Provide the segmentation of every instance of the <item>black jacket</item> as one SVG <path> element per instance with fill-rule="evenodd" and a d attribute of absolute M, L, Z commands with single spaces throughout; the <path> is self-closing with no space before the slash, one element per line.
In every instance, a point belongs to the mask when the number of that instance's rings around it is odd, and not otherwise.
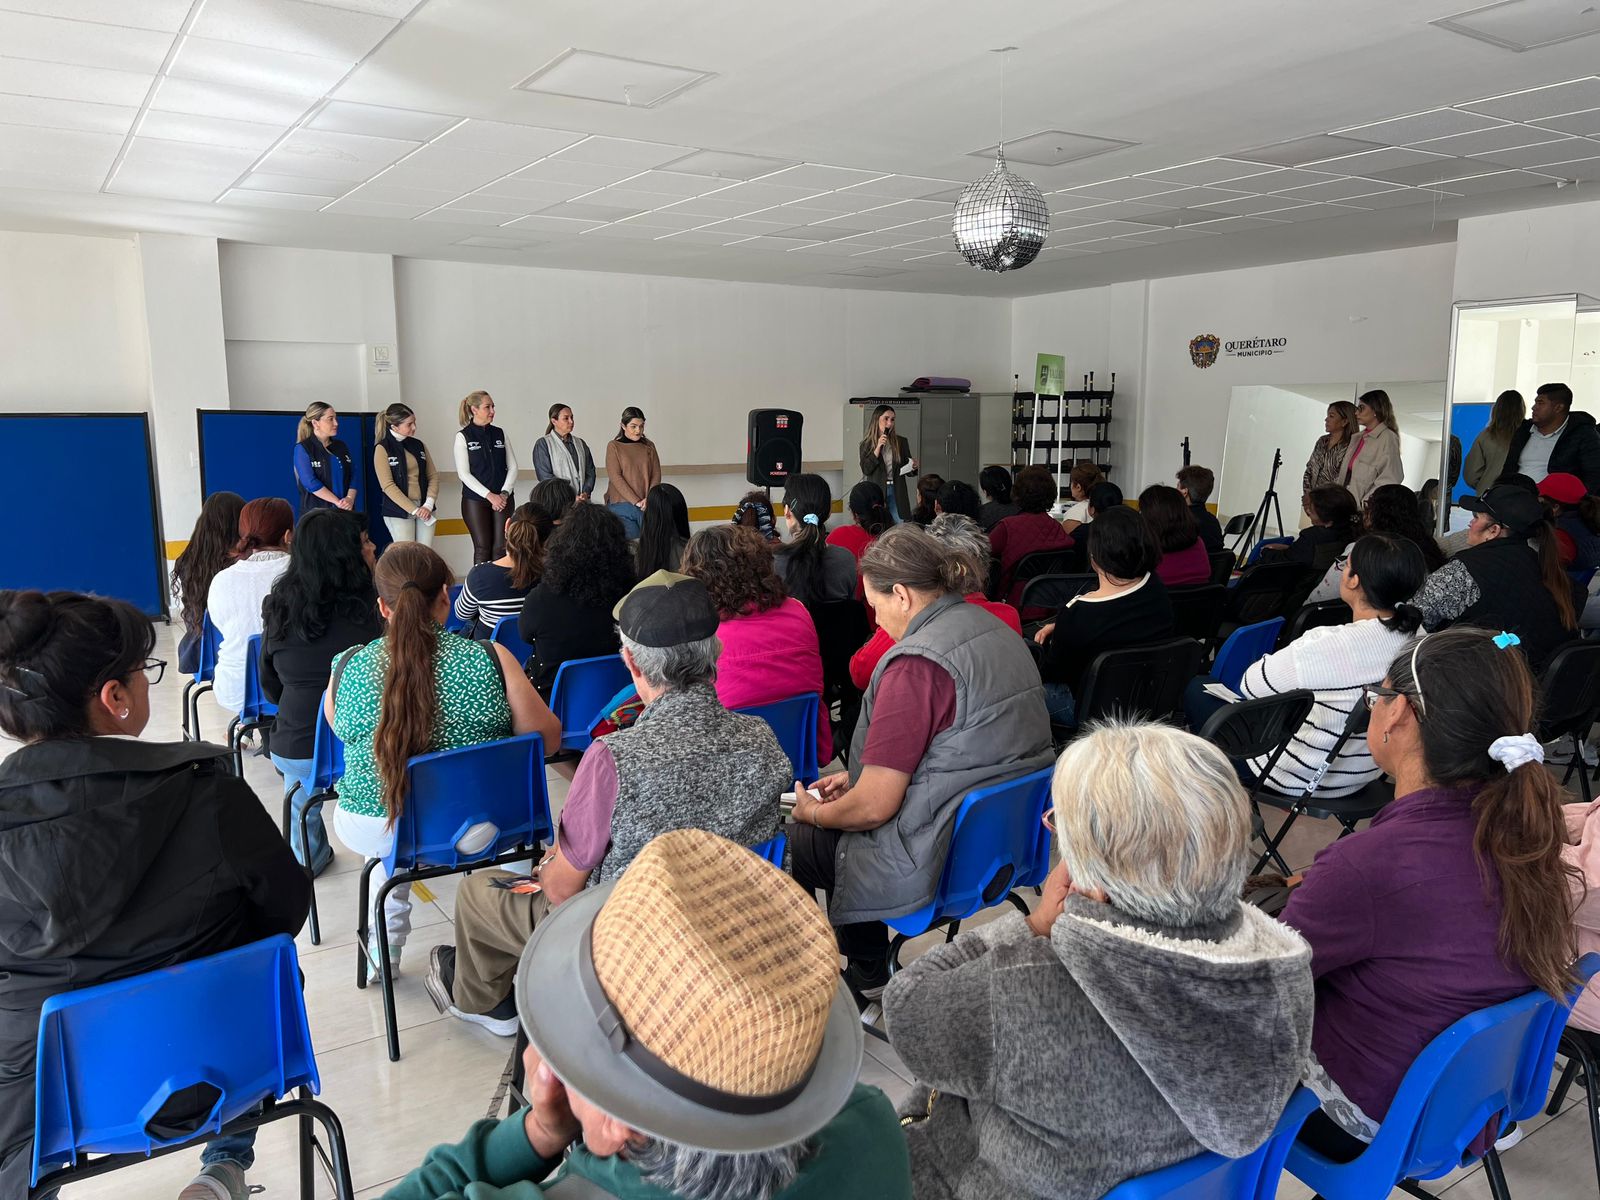
<path fill-rule="evenodd" d="M 1579 635 L 1562 624 L 1559 607 L 1543 583 L 1538 553 L 1520 539 L 1502 536 L 1462 550 L 1454 559 L 1466 569 L 1479 589 L 1479 598 L 1461 614 L 1456 623 L 1514 632 L 1521 640 L 1521 647 L 1531 667 L 1537 674 L 1559 646 Z M 1573 601 L 1579 614 L 1583 608 L 1582 591 L 1563 574 L 1563 579 L 1573 590 Z"/>
<path fill-rule="evenodd" d="M 1581 479 L 1589 493 L 1600 493 L 1600 434 L 1597 430 L 1595 417 L 1585 412 L 1570 411 L 1565 427 L 1553 446 L 1547 473 L 1569 473 Z M 1530 438 L 1533 422 L 1525 419 L 1511 438 L 1499 482 L 1505 482 L 1511 477 L 1520 473 L 1520 459 Z"/>
<path fill-rule="evenodd" d="M 308 911 L 310 884 L 252 788 L 229 772 L 227 750 L 207 743 L 150 743 L 110 736 L 23 745 L 0 765 L 0 1200 L 26 1197 L 33 1115 L 35 1049 L 40 1007 L 49 996 L 198 958 L 272 935 L 298 932 Z"/>
<path fill-rule="evenodd" d="M 352 646 L 365 644 L 383 635 L 383 625 L 375 606 L 364 621 L 356 622 L 341 614 L 334 616 L 322 637 L 310 642 L 299 639 L 274 640 L 263 634 L 260 663 L 260 681 L 264 695 L 278 706 L 271 737 L 271 753 L 286 759 L 305 760 L 313 756 L 318 709 L 330 678 L 332 662 L 337 655 Z"/>
<path fill-rule="evenodd" d="M 1198 535 L 1206 547 L 1208 554 L 1222 552 L 1225 548 L 1223 530 L 1218 518 L 1202 504 L 1189 504 L 1190 510 L 1195 519 Z"/>

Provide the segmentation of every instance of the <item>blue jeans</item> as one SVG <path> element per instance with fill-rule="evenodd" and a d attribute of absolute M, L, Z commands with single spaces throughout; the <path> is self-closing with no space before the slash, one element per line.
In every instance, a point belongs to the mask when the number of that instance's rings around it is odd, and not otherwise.
<path fill-rule="evenodd" d="M 252 1129 L 241 1133 L 217 1138 L 206 1144 L 201 1155 L 202 1166 L 221 1162 L 232 1162 L 247 1172 L 255 1161 L 254 1146 L 258 1130 Z"/>
<path fill-rule="evenodd" d="M 610 512 L 622 519 L 628 539 L 637 539 L 641 533 L 643 513 L 635 504 L 619 502 L 607 505 Z"/>
<path fill-rule="evenodd" d="M 307 830 L 312 856 L 308 865 L 305 849 L 300 842 L 299 818 L 311 793 L 312 759 L 288 759 L 272 753 L 271 761 L 283 777 L 286 796 L 299 783 L 292 802 L 290 837 L 293 853 L 302 866 L 310 865 L 315 874 L 319 874 L 333 861 L 333 853 L 327 839 L 320 805 L 309 813 Z"/>
<path fill-rule="evenodd" d="M 1076 727 L 1075 700 L 1071 685 L 1059 683 L 1047 682 L 1043 686 L 1049 717 L 1052 723 L 1070 727 Z"/>
<path fill-rule="evenodd" d="M 897 508 L 896 490 L 892 477 L 885 489 L 886 505 L 891 524 L 899 524 L 903 519 Z"/>

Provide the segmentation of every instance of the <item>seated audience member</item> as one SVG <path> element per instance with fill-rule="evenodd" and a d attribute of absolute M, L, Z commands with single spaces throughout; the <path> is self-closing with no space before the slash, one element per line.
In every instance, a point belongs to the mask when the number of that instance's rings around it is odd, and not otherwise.
<path fill-rule="evenodd" d="M 1099 513 L 1087 528 L 1089 564 L 1097 577 L 1097 587 L 1063 604 L 1055 620 L 1036 631 L 1035 640 L 1043 649 L 1038 663 L 1051 722 L 1069 726 L 1076 725 L 1075 693 L 1089 664 L 1103 651 L 1160 642 L 1174 637 L 1172 605 L 1165 586 L 1154 573 L 1160 552 L 1146 522 L 1134 510 L 1118 505 Z"/>
<path fill-rule="evenodd" d="M 158 639 L 150 619 L 125 602 L 71 592 L 0 591 L 0 731 L 21 743 L 0 765 L 0 905 L 0 1196 L 16 1200 L 29 1196 L 35 1111 L 35 1056 L 42 1004 L 59 993 L 132 976 L 299 929 L 309 909 L 310 883 L 249 785 L 233 775 L 227 750 L 209 743 L 138 741 L 150 718 L 150 691 L 166 665 L 150 657 Z M 202 1171 L 184 1191 L 223 1200 L 245 1197 L 255 1138 L 253 1132 L 211 1140 L 201 1150 Z"/>
<path fill-rule="evenodd" d="M 1239 898 L 1249 859 L 1250 813 L 1228 760 L 1211 744 L 1162 723 L 1118 723 L 1098 727 L 1068 745 L 1053 773 L 1051 817 L 1062 855 L 1030 917 L 1011 911 L 926 952 L 895 975 L 882 996 L 890 1042 L 917 1079 L 905 1128 L 916 1196 L 929 1198 L 1049 1196 L 1096 1200 L 1121 1181 L 1208 1151 L 1231 1157 L 1245 1156 L 1267 1140 L 1300 1077 L 1312 1041 L 1311 953 L 1303 940 Z M 1083 1074 L 1092 1064 L 1094 1087 L 1039 1086 Z"/>
<path fill-rule="evenodd" d="M 921 476 L 918 480 L 917 489 L 917 504 L 909 519 L 925 528 L 937 513 L 936 497 L 945 486 L 945 481 L 941 475 L 930 473 Z"/>
<path fill-rule="evenodd" d="M 1269 547 L 1260 561 L 1290 562 L 1325 570 L 1361 533 L 1360 515 L 1355 496 L 1343 485 L 1325 485 L 1313 489 L 1306 501 L 1311 524 L 1302 530 L 1287 549 Z"/>
<path fill-rule="evenodd" d="M 1517 485 L 1499 484 L 1479 497 L 1463 497 L 1460 505 L 1474 513 L 1468 536 L 1468 547 L 1428 577 L 1414 601 L 1429 632 L 1457 623 L 1517 633 L 1530 666 L 1537 672 L 1560 644 L 1576 636 L 1578 590 L 1561 567 L 1552 527 L 1536 497 Z"/>
<path fill-rule="evenodd" d="M 306 822 L 309 850 L 301 844 L 299 817 L 313 791 L 311 781 L 318 712 L 335 656 L 353 646 L 364 645 L 383 633 L 372 580 L 373 548 L 356 514 L 332 507 L 311 510 L 298 522 L 288 565 L 264 601 L 260 677 L 263 694 L 278 707 L 271 739 L 271 760 L 283 778 L 285 794 L 292 794 L 291 836 L 296 858 L 316 875 L 335 857 L 326 837 L 321 805 L 311 809 Z"/>
<path fill-rule="evenodd" d="M 772 547 L 774 567 L 789 596 L 808 606 L 829 601 L 849 599 L 856 595 L 858 585 L 856 556 L 849 549 L 828 542 L 827 523 L 832 510 L 832 491 L 821 475 L 797 474 L 788 480 L 784 501 L 784 517 L 791 541 Z"/>
<path fill-rule="evenodd" d="M 1413 543 L 1391 535 L 1369 534 L 1356 541 L 1348 556 L 1340 558 L 1341 598 L 1352 610 L 1349 624 L 1311 629 L 1282 649 L 1263 657 L 1246 670 L 1239 689 L 1245 699 L 1254 699 L 1304 688 L 1315 692 L 1315 705 L 1265 782 L 1272 791 L 1297 796 L 1303 794 L 1326 764 L 1326 771 L 1315 791 L 1320 799 L 1354 794 L 1380 776 L 1364 735 L 1353 735 L 1330 764 L 1327 756 L 1341 736 L 1349 714 L 1363 699 L 1363 687 L 1380 682 L 1393 659 L 1410 645 L 1420 626 L 1421 614 L 1408 604 L 1426 577 L 1420 554 Z M 1185 698 L 1191 727 L 1198 732 L 1212 712 L 1225 703 L 1201 690 L 1205 679 L 1195 679 Z M 1259 780 L 1269 758 L 1262 756 L 1247 763 L 1252 777 Z"/>
<path fill-rule="evenodd" d="M 934 505 L 936 517 L 941 514 L 965 515 L 977 521 L 981 506 L 977 492 L 968 484 L 959 480 L 946 481 L 937 493 Z"/>
<path fill-rule="evenodd" d="M 1199 535 L 1191 509 L 1178 489 L 1154 484 L 1140 494 L 1138 511 L 1149 527 L 1160 551 L 1155 575 L 1168 587 L 1209 584 L 1211 575 L 1209 554 Z"/>
<path fill-rule="evenodd" d="M 1539 485 L 1539 494 L 1554 522 L 1558 554 L 1564 568 L 1577 572 L 1593 571 L 1600 566 L 1600 497 L 1588 495 L 1582 481 L 1575 475 L 1558 473 L 1547 476 Z"/>
<path fill-rule="evenodd" d="M 1007 603 L 988 600 L 983 593 L 989 566 L 989 545 L 987 537 L 972 519 L 956 514 L 941 514 L 928 528 L 929 535 L 943 545 L 961 571 L 961 583 L 954 589 L 967 601 L 993 614 L 1020 635 L 1022 631 L 1021 618 L 1016 608 Z M 887 632 L 879 627 L 870 639 L 852 656 L 849 666 L 851 681 L 859 689 L 865 690 L 878 663 L 896 642 Z"/>
<path fill-rule="evenodd" d="M 530 495 L 530 502 L 537 504 L 548 514 L 553 524 L 559 526 L 578 503 L 577 494 L 569 482 L 558 477 L 554 477 L 537 482 Z"/>
<path fill-rule="evenodd" d="M 1306 1081 L 1323 1102 L 1301 1136 L 1332 1153 L 1357 1152 L 1376 1132 L 1408 1067 L 1430 1041 L 1458 1018 L 1537 988 L 1559 996 L 1567 986 L 1575 950 L 1560 786 L 1542 764 L 1539 741 L 1530 733 L 1538 699 L 1534 679 L 1511 637 L 1463 627 L 1426 637 L 1395 658 L 1381 686 L 1365 690 L 1371 713 L 1368 740 L 1375 763 L 1396 780 L 1396 798 L 1363 830 L 1321 850 L 1281 916 L 1311 944 L 1317 986 L 1312 1065 Z"/>
<path fill-rule="evenodd" d="M 1103 481 L 1094 485 L 1089 491 L 1087 503 L 1087 520 L 1075 527 L 1075 532 L 1070 535 L 1068 544 L 1072 546 L 1082 546 L 1087 544 L 1089 536 L 1088 526 L 1102 513 L 1126 505 L 1123 494 L 1117 485 L 1107 481 Z"/>
<path fill-rule="evenodd" d="M 469 571 L 454 606 L 454 616 L 464 623 L 461 633 L 470 638 L 489 640 L 501 618 L 519 616 L 527 595 L 539 581 L 543 571 L 544 545 L 556 528 L 550 516 L 538 503 L 530 502 L 517 507 L 504 522 L 505 556 L 473 566 Z"/>
<path fill-rule="evenodd" d="M 838 1198 L 842 1200 L 912 1200 L 907 1155 L 894 1110 L 880 1091 L 856 1080 L 863 1036 L 837 978 L 833 942 L 813 899 L 757 856 L 709 833 L 683 829 L 654 839 L 625 874 L 560 907 L 535 933 L 517 969 L 517 1014 L 530 1042 L 523 1056 L 529 1107 L 503 1119 L 476 1122 L 459 1145 L 441 1145 L 386 1195 L 388 1200 L 504 1200 L 573 1195 L 694 1200 Z"/>
<path fill-rule="evenodd" d="M 524 602 L 519 622 L 519 635 L 535 649 L 530 674 L 541 695 L 548 698 L 562 662 L 614 654 L 618 646 L 612 609 L 634 584 L 634 565 L 622 522 L 603 505 L 586 504 L 575 507 L 562 525 L 552 535 L 546 551 L 543 577 Z"/>
<path fill-rule="evenodd" d="M 1216 516 L 1207 507 L 1207 502 L 1214 488 L 1215 477 L 1211 469 L 1196 465 L 1181 468 L 1176 477 L 1178 489 L 1182 494 L 1194 517 L 1199 535 L 1208 553 L 1219 553 L 1225 550 L 1224 537 L 1221 524 Z"/>
<path fill-rule="evenodd" d="M 427 988 L 438 1009 L 507 1037 L 516 1032 L 511 980 L 529 935 L 551 910 L 589 886 L 615 879 L 652 839 L 674 829 L 706 829 L 750 847 L 774 838 L 781 825 L 779 799 L 791 782 L 792 769 L 769 726 L 759 718 L 729 712 L 713 690 L 719 659 L 718 618 L 710 594 L 700 581 L 663 575 L 639 584 L 620 604 L 623 656 L 645 708 L 633 726 L 595 739 L 582 756 L 561 813 L 556 847 L 538 870 L 542 891 L 529 895 L 495 885 L 513 876 L 497 870 L 475 872 L 461 881 L 455 908 L 455 945 L 432 950 Z M 724 527 L 712 531 L 759 543 L 753 534 Z"/>
<path fill-rule="evenodd" d="M 852 523 L 834 528 L 827 536 L 827 544 L 846 548 L 858 562 L 865 550 L 890 525 L 883 488 L 869 481 L 862 481 L 854 486 L 849 494 L 847 505 Z"/>
<path fill-rule="evenodd" d="M 1568 384 L 1556 382 L 1539 385 L 1528 419 L 1523 421 L 1512 436 L 1498 481 L 1503 484 L 1515 473 L 1539 480 L 1552 473 L 1569 473 L 1579 477 L 1588 492 L 1600 492 L 1600 438 L 1594 416 L 1584 411 L 1572 411 L 1574 396 Z"/>
<path fill-rule="evenodd" d="M 1426 569 L 1430 573 L 1444 565 L 1446 558 L 1431 530 L 1421 517 L 1416 495 L 1404 484 L 1385 484 L 1374 490 L 1363 505 L 1362 524 L 1366 532 L 1392 535 L 1416 545 Z M 1343 571 L 1341 563 L 1336 562 L 1307 597 L 1306 603 L 1316 603 L 1340 598 Z M 1348 545 L 1342 553 L 1347 556 L 1351 550 Z"/>
<path fill-rule="evenodd" d="M 1104 474 L 1099 466 L 1092 462 L 1080 462 L 1070 469 L 1068 478 L 1069 494 L 1069 503 L 1061 519 L 1061 524 L 1066 532 L 1071 533 L 1081 525 L 1089 523 L 1094 519 L 1090 509 L 1090 493 L 1095 486 L 1105 482 Z"/>
<path fill-rule="evenodd" d="M 1566 834 L 1562 848 L 1563 861 L 1567 866 L 1577 905 L 1573 915 L 1578 954 L 1600 953 L 1600 799 L 1587 803 L 1570 803 L 1563 806 Z M 1574 1006 L 1568 1029 L 1584 1040 L 1593 1053 L 1600 1054 L 1600 979 L 1587 984 Z"/>
<path fill-rule="evenodd" d="M 251 500 L 241 510 L 238 539 L 234 547 L 235 561 L 212 577 L 205 608 L 222 639 L 215 669 L 213 695 L 219 705 L 237 714 L 245 700 L 245 662 L 249 637 L 262 633 L 262 602 L 289 564 L 289 546 L 293 536 L 294 510 L 287 501 L 276 497 Z"/>
<path fill-rule="evenodd" d="M 938 886 L 958 798 L 968 791 L 1042 767 L 1051 760 L 1050 732 L 1035 668 L 1024 641 L 992 615 L 962 601 L 966 570 L 937 540 L 913 524 L 886 531 L 862 558 L 867 595 L 881 627 L 895 642 L 867 687 L 849 755 L 850 771 L 824 777 L 813 792 L 797 793 L 790 839 L 794 878 L 810 891 L 825 889 L 852 988 L 862 998 L 874 997 L 887 980 L 887 931 L 881 919 L 914 911 L 930 902 Z"/>
<path fill-rule="evenodd" d="M 985 534 L 989 532 L 1002 520 L 1020 512 L 1020 508 L 1012 502 L 1012 476 L 1006 468 L 996 465 L 983 468 L 979 478 L 979 485 L 986 500 L 979 510 L 978 521 Z"/>
<path fill-rule="evenodd" d="M 652 488 L 648 494 L 639 538 L 635 550 L 636 573 L 640 579 L 661 570 L 676 572 L 680 570 L 682 555 L 691 534 L 687 506 L 683 493 L 674 485 L 662 483 Z"/>
<path fill-rule="evenodd" d="M 333 825 L 342 843 L 368 859 L 380 859 L 394 846 L 395 820 L 407 802 L 407 760 L 421 754 L 464 747 L 522 733 L 539 732 L 548 747 L 559 746 L 561 727 L 508 649 L 497 644 L 473 641 L 441 629 L 449 610 L 449 570 L 436 552 L 417 543 L 395 543 L 384 553 L 373 573 L 379 608 L 388 625 L 383 637 L 342 655 L 335 663 L 324 703 L 325 716 L 345 747 L 345 768 Z M 387 926 L 391 960 L 397 968 L 410 926 L 410 887 L 396 887 L 372 926 L 374 943 Z M 373 890 L 387 877 L 381 864 L 374 873 Z"/>
<path fill-rule="evenodd" d="M 989 533 L 993 555 L 1001 562 L 996 596 L 1009 599 L 1016 565 L 1025 555 L 1036 551 L 1064 549 L 1069 541 L 1061 524 L 1048 514 L 1057 492 L 1054 476 L 1043 466 L 1028 466 L 1017 473 L 1013 495 L 1020 512 L 999 522 Z"/>
<path fill-rule="evenodd" d="M 776 520 L 774 510 L 766 493 L 760 490 L 754 490 L 745 494 L 737 506 L 731 524 L 756 530 L 765 541 L 776 544 L 782 540 L 776 529 Z"/>
<path fill-rule="evenodd" d="M 823 669 L 817 632 L 809 611 L 799 600 L 784 595 L 783 583 L 774 571 L 772 554 L 761 540 L 749 531 L 729 526 L 719 526 L 699 531 L 690 542 L 684 558 L 683 573 L 702 582 L 718 614 L 721 652 L 716 665 L 715 689 L 722 704 L 731 709 L 770 703 L 806 693 L 823 693 Z M 819 718 L 817 734 L 818 764 L 832 760 L 834 749 L 829 721 Z"/>
<path fill-rule="evenodd" d="M 189 540 L 172 566 L 171 595 L 179 602 L 181 631 L 176 668 L 179 673 L 193 675 L 198 669 L 205 608 L 212 579 L 234 561 L 233 551 L 239 536 L 239 520 L 244 502 L 235 492 L 216 492 L 206 498 Z"/>

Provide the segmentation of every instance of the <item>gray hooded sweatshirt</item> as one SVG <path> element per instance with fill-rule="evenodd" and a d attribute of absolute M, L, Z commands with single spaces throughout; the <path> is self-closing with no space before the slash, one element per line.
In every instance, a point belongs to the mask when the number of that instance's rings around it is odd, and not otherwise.
<path fill-rule="evenodd" d="M 1226 922 L 1180 930 L 1149 925 L 1110 906 L 1071 895 L 1048 940 L 1034 935 L 1020 914 L 1009 913 L 923 955 L 894 977 L 882 998 L 891 1042 L 920 1084 L 902 1112 L 919 1119 L 906 1128 L 917 1198 L 1096 1200 L 1120 1182 L 1209 1150 L 1235 1157 L 1251 1152 L 1269 1137 L 1310 1056 L 1313 996 L 1309 946 L 1293 931 L 1243 903 Z"/>

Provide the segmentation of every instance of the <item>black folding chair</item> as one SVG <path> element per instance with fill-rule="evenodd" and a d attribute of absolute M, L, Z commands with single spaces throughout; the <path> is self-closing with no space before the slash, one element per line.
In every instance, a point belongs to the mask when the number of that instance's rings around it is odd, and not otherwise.
<path fill-rule="evenodd" d="M 817 632 L 822 663 L 824 689 L 821 701 L 828 719 L 833 723 L 835 747 L 844 761 L 859 711 L 861 694 L 849 678 L 849 663 L 851 658 L 871 636 L 871 626 L 865 607 L 860 601 L 851 598 L 817 603 L 808 608 Z"/>
<path fill-rule="evenodd" d="M 1010 581 L 1003 596 L 995 596 L 1021 608 L 1020 595 L 1022 589 L 1029 580 L 1039 576 L 1055 574 L 1066 574 L 1082 572 L 1086 566 L 1086 558 L 1082 549 L 1075 546 L 1032 552 L 1021 557 L 1014 565 Z"/>
<path fill-rule="evenodd" d="M 1314 692 L 1304 689 L 1297 689 L 1274 695 L 1227 704 L 1213 712 L 1199 731 L 1199 736 L 1215 745 L 1233 760 L 1244 762 L 1265 756 L 1268 760 L 1260 774 L 1261 779 L 1268 778 L 1287 747 L 1308 717 L 1315 702 Z M 1252 807 L 1254 835 L 1267 840 L 1259 812 Z"/>
<path fill-rule="evenodd" d="M 1246 569 L 1229 589 L 1220 627 L 1215 640 L 1220 644 L 1235 628 L 1287 615 L 1286 608 L 1296 589 L 1303 585 L 1309 570 L 1301 563 L 1259 563 Z"/>
<path fill-rule="evenodd" d="M 1557 1116 L 1575 1079 L 1584 1088 L 1597 1176 L 1600 1180 L 1600 1035 L 1569 1025 L 1561 1034 L 1558 1052 L 1565 1056 L 1566 1064 L 1551 1097 L 1546 1112 L 1549 1116 Z"/>
<path fill-rule="evenodd" d="M 1287 876 L 1292 870 L 1282 856 L 1280 848 L 1297 818 L 1302 815 L 1337 821 L 1341 827 L 1338 839 L 1355 832 L 1356 823 L 1372 818 L 1394 799 L 1394 786 L 1380 777 L 1353 794 L 1337 797 L 1318 798 L 1316 794 L 1326 773 L 1351 738 L 1365 733 L 1370 715 L 1363 699 L 1358 699 L 1347 719 L 1343 730 L 1301 796 L 1291 796 L 1270 790 L 1265 784 L 1266 773 L 1250 795 L 1254 819 L 1265 849 L 1252 870 L 1258 874 L 1270 860 Z M 1285 818 L 1275 837 L 1266 836 L 1259 805 L 1265 804 L 1285 812 Z"/>
<path fill-rule="evenodd" d="M 1061 607 L 1077 596 L 1094 589 L 1099 579 L 1093 574 L 1053 574 L 1036 576 L 1028 580 L 1022 590 L 1018 607 L 1023 613 L 1032 609 L 1049 609 L 1050 616 L 1024 621 L 1024 635 L 1030 638 L 1039 626 L 1055 618 L 1055 614 Z"/>
<path fill-rule="evenodd" d="M 1248 532 L 1252 527 L 1255 517 L 1253 513 L 1241 513 L 1230 518 L 1224 527 L 1224 537 L 1231 537 Z"/>
<path fill-rule="evenodd" d="M 1197 674 L 1205 648 L 1192 638 L 1175 638 L 1153 644 L 1105 651 L 1095 657 L 1083 675 L 1077 696 L 1076 715 L 1078 730 L 1097 719 L 1116 717 L 1138 717 L 1181 724 L 1183 696 L 1189 681 Z M 1051 728 L 1058 744 L 1070 739 L 1077 730 L 1055 725 Z"/>
<path fill-rule="evenodd" d="M 1579 778 L 1581 796 L 1586 803 L 1591 800 L 1591 786 L 1583 754 L 1585 741 L 1600 712 L 1600 641 L 1575 640 L 1561 647 L 1549 659 L 1541 676 L 1542 702 L 1537 736 L 1545 742 L 1570 734 L 1574 742 L 1572 759 L 1562 780 L 1564 787 L 1576 770 Z"/>
<path fill-rule="evenodd" d="M 1174 635 L 1193 638 L 1203 643 L 1209 643 L 1217 633 L 1228 598 L 1228 590 L 1223 584 L 1212 583 L 1201 585 L 1168 588 L 1168 593 L 1172 606 Z"/>
<path fill-rule="evenodd" d="M 1211 582 L 1215 584 L 1226 585 L 1230 580 L 1237 561 L 1237 555 L 1232 549 L 1208 553 L 1211 572 Z"/>
<path fill-rule="evenodd" d="M 1279 650 L 1313 628 L 1338 626 L 1350 623 L 1352 616 L 1349 606 L 1341 600 L 1335 599 L 1302 606 L 1290 618 L 1278 642 Z"/>

